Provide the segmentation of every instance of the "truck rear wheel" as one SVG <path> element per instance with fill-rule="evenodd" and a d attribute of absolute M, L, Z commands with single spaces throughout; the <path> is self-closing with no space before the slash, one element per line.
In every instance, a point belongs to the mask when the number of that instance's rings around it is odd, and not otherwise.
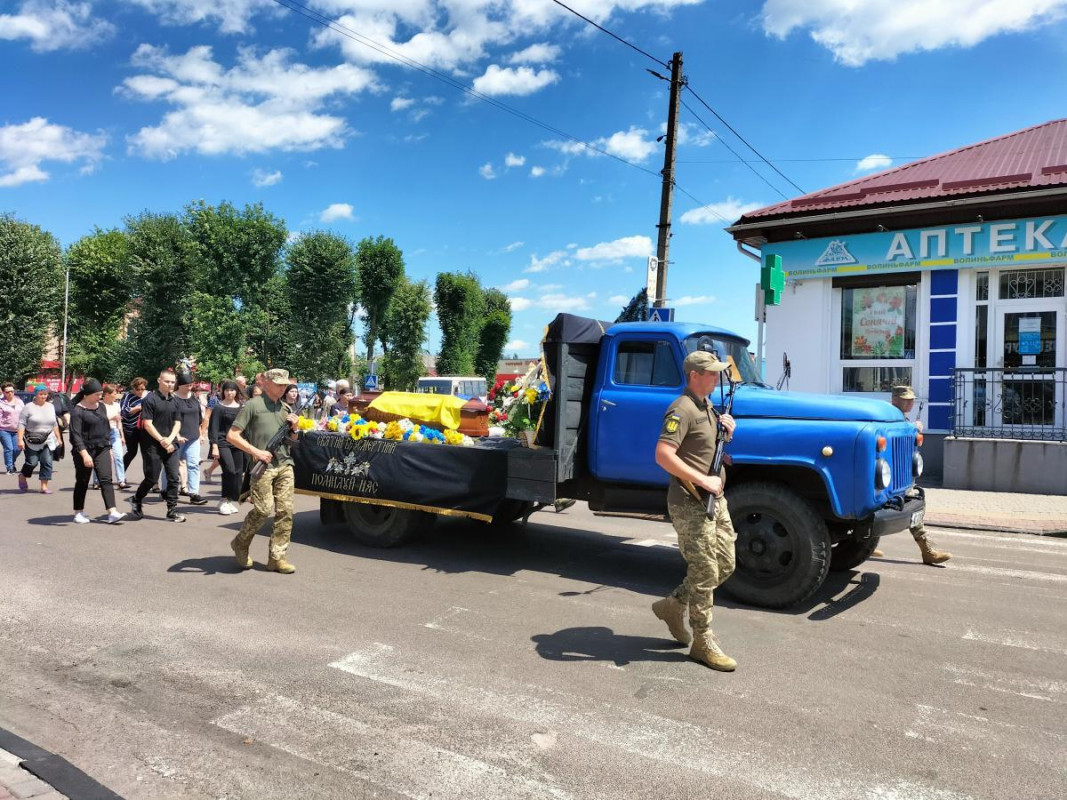
<path fill-rule="evenodd" d="M 343 502 L 345 519 L 351 532 L 356 540 L 362 544 L 373 547 L 382 548 L 398 547 L 407 543 L 420 532 L 432 526 L 435 515 L 426 512 L 355 502 Z"/>
<path fill-rule="evenodd" d="M 497 527 L 509 525 L 514 522 L 522 518 L 530 509 L 534 507 L 534 503 L 519 500 L 505 499 L 498 508 L 490 524 Z"/>
<path fill-rule="evenodd" d="M 845 571 L 853 569 L 869 559 L 879 543 L 879 537 L 871 536 L 863 540 L 851 539 L 846 539 L 834 545 L 831 557 L 830 571 Z"/>
<path fill-rule="evenodd" d="M 823 586 L 830 564 L 830 539 L 826 524 L 807 502 L 785 486 L 769 483 L 742 483 L 727 492 L 728 506 L 736 533 L 736 570 L 724 585 L 725 591 L 743 602 L 766 608 L 783 608 L 802 602 Z"/>

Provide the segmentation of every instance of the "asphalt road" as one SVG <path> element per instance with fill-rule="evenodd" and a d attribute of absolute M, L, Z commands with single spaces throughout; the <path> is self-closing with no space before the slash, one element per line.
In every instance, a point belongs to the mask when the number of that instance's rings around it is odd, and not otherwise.
<path fill-rule="evenodd" d="M 0 476 L 0 725 L 64 757 L 126 798 L 698 798 L 830 800 L 959 800 L 963 798 L 1064 798 L 1067 790 L 1067 540 L 973 532 L 935 532 L 935 542 L 956 555 L 945 568 L 924 567 L 908 534 L 882 540 L 886 558 L 832 578 L 817 600 L 785 614 L 743 607 L 720 596 L 714 627 L 740 668 L 734 674 L 718 674 L 687 660 L 648 607 L 679 580 L 683 570 L 669 525 L 595 517 L 583 508 L 536 514 L 527 530 L 443 521 L 419 543 L 401 550 L 375 551 L 354 544 L 344 528 L 319 525 L 316 500 L 299 497 L 291 577 L 265 572 L 266 537 L 254 542 L 255 571 L 237 572 L 227 545 L 241 519 L 190 507 L 187 525 L 163 523 L 161 504 L 146 504 L 148 519 L 116 526 L 71 524 L 69 462 L 57 477 L 55 496 L 18 495 L 14 477 Z M 90 512 L 102 513 L 99 494 L 90 497 Z"/>

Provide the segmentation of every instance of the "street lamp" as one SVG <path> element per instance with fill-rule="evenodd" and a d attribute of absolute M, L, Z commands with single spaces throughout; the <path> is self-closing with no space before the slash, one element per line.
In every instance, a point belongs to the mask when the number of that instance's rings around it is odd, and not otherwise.
<path fill-rule="evenodd" d="M 65 276 L 65 294 L 63 324 L 63 334 L 61 360 L 61 371 L 60 392 L 66 392 L 66 368 L 68 325 L 69 291 L 69 280 L 70 268 L 68 263 L 66 267 Z"/>

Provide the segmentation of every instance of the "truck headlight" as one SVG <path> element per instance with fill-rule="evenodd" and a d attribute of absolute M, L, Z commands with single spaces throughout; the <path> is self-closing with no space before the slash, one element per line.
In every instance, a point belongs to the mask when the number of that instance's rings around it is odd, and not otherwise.
<path fill-rule="evenodd" d="M 885 460 L 881 459 L 877 459 L 875 463 L 875 477 L 876 487 L 880 490 L 886 489 L 891 485 L 892 475 L 889 463 Z"/>
<path fill-rule="evenodd" d="M 924 466 L 924 461 L 920 452 L 916 451 L 913 455 L 913 475 L 917 478 L 922 475 Z"/>

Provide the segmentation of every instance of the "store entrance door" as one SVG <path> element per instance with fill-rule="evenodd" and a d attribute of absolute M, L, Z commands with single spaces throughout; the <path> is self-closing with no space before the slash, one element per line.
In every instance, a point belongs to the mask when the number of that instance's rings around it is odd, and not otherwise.
<path fill-rule="evenodd" d="M 1062 301 L 1034 300 L 1013 302 L 1001 306 L 996 312 L 996 337 L 992 353 L 1000 380 L 991 382 L 992 425 L 1003 428 L 1008 438 L 1053 439 L 1063 430 L 1067 388 L 1065 381 L 1064 313 Z"/>

